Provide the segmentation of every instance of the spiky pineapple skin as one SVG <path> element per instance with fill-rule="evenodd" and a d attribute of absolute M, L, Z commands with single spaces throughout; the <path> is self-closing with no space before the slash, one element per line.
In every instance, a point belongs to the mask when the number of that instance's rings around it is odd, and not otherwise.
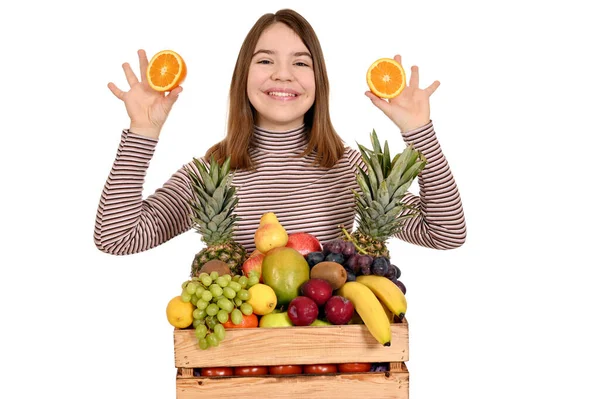
<path fill-rule="evenodd" d="M 351 234 L 352 237 L 361 249 L 365 251 L 368 256 L 374 257 L 383 256 L 389 258 L 389 251 L 385 243 L 370 236 L 365 235 L 357 231 Z"/>
<path fill-rule="evenodd" d="M 221 260 L 227 264 L 233 274 L 241 274 L 241 268 L 243 263 L 247 258 L 247 252 L 244 247 L 234 241 L 227 243 L 208 247 L 203 249 L 194 256 L 194 258 L 191 269 L 191 277 L 197 277 L 200 273 L 201 267 L 210 260 Z"/>

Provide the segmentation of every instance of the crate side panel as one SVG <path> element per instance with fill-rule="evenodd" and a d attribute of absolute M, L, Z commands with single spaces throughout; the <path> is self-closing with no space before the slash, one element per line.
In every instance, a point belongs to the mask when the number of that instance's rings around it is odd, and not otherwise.
<path fill-rule="evenodd" d="M 364 325 L 352 325 L 317 327 L 253 328 L 227 330 L 226 338 L 215 348 L 200 350 L 197 346 L 194 330 L 174 330 L 175 367 L 201 367 L 306 364 L 358 362 L 408 362 L 408 324 L 404 322 L 392 324 L 392 345 L 385 347 L 377 342 Z"/>
<path fill-rule="evenodd" d="M 177 379 L 177 399 L 193 399 L 223 397 L 227 398 L 232 397 L 238 399 L 251 398 L 286 399 L 298 397 L 308 397 L 315 399 L 348 398 L 372 397 L 375 392 L 378 399 L 409 399 L 409 373 L 407 372 L 348 374 L 309 376 L 305 375 L 293 376 L 237 377 Z"/>

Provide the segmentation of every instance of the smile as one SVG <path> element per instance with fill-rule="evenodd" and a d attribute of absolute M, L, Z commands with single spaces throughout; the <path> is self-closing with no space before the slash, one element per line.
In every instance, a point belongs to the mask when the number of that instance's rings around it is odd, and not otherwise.
<path fill-rule="evenodd" d="M 267 93 L 269 96 L 276 97 L 296 97 L 297 95 L 293 93 L 283 92 L 269 92 Z"/>

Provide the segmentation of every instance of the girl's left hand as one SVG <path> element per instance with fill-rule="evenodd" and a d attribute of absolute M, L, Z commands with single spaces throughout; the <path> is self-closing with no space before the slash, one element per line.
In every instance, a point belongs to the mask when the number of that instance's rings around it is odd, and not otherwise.
<path fill-rule="evenodd" d="M 429 98 L 439 86 L 440 82 L 436 80 L 431 85 L 424 89 L 419 89 L 419 72 L 417 66 L 412 66 L 411 71 L 410 80 L 405 88 L 397 97 L 387 100 L 378 97 L 369 90 L 365 94 L 373 103 L 377 107 L 400 128 L 401 132 L 406 132 L 425 125 L 430 122 L 430 109 Z M 394 59 L 401 64 L 401 59 L 400 55 L 395 55 Z"/>

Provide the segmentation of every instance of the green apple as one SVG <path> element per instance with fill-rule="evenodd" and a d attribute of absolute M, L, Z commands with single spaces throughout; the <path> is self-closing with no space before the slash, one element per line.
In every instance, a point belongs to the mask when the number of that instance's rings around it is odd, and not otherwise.
<path fill-rule="evenodd" d="M 281 312 L 279 313 L 270 313 L 261 317 L 259 324 L 259 327 L 264 328 L 292 327 L 293 325 L 286 312 Z"/>
<path fill-rule="evenodd" d="M 329 326 L 333 324 L 329 322 L 317 319 L 312 323 L 311 322 L 310 326 Z"/>

